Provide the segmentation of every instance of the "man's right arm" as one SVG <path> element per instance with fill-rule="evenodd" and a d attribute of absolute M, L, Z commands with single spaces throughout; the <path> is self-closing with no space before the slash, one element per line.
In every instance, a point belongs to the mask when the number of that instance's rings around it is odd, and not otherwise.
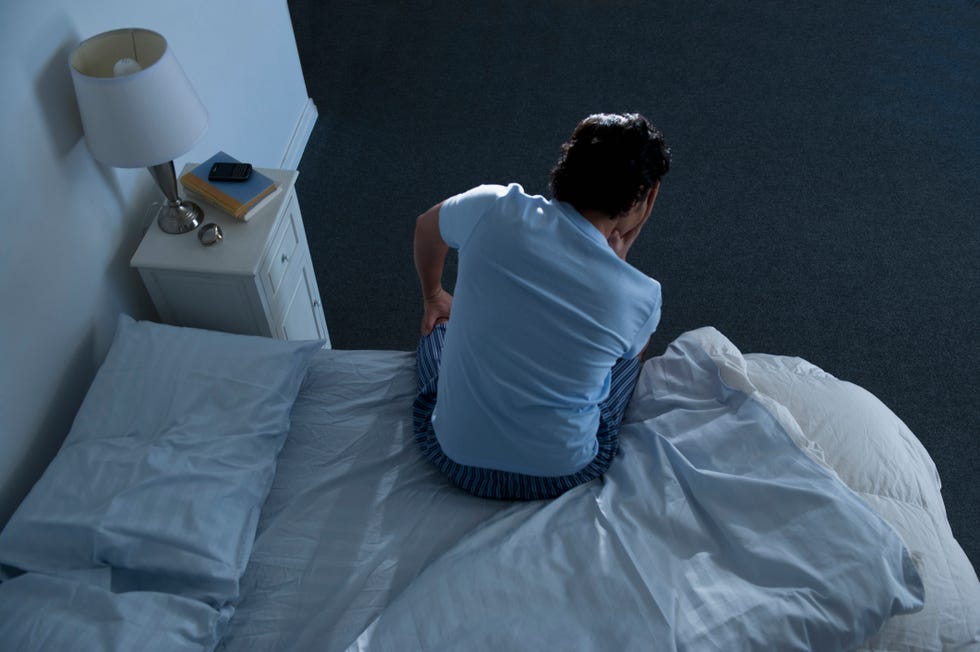
<path fill-rule="evenodd" d="M 452 301 L 452 296 L 442 287 L 442 277 L 445 260 L 449 247 L 442 237 L 439 226 L 439 214 L 442 201 L 419 216 L 416 221 L 413 246 L 415 267 L 420 281 L 424 305 L 424 312 L 421 325 L 421 335 L 429 335 L 436 324 L 449 320 Z"/>

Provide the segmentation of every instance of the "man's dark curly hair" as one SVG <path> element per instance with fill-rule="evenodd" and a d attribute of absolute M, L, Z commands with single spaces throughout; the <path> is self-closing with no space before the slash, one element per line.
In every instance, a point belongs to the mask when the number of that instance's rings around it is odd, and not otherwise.
<path fill-rule="evenodd" d="M 662 135 L 646 118 L 636 113 L 621 114 L 594 114 L 581 121 L 575 129 L 569 141 L 564 144 L 557 164 L 551 172 L 551 191 L 556 200 L 569 203 L 579 210 L 596 210 L 615 218 L 624 214 L 655 185 L 669 169 L 671 155 Z"/>

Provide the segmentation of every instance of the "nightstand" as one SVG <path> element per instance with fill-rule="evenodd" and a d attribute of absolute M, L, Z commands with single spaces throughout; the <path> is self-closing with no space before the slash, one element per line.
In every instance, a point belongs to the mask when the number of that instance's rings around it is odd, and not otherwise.
<path fill-rule="evenodd" d="M 138 270 L 162 321 L 169 324 L 292 340 L 305 339 L 325 339 L 329 348 L 329 337 L 295 190 L 297 171 L 261 169 L 262 173 L 272 178 L 281 189 L 276 196 L 247 222 L 238 220 L 203 201 L 193 199 L 205 212 L 204 223 L 216 222 L 223 232 L 223 240 L 211 246 L 203 246 L 198 239 L 198 230 L 178 235 L 166 234 L 152 222 L 129 265 Z"/>

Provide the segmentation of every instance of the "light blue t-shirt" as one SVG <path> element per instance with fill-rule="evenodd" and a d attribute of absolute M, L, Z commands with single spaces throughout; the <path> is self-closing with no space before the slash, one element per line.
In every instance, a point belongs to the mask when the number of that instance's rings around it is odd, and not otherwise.
<path fill-rule="evenodd" d="M 539 476 L 574 474 L 589 464 L 597 452 L 598 404 L 609 395 L 611 369 L 617 359 L 637 356 L 658 324 L 661 310 L 661 285 L 618 257 L 598 230 L 569 204 L 527 195 L 519 185 L 483 185 L 444 201 L 440 209 L 439 228 L 444 241 L 460 252 L 454 301 L 441 360 L 433 427 L 444 453 L 457 463 Z"/>

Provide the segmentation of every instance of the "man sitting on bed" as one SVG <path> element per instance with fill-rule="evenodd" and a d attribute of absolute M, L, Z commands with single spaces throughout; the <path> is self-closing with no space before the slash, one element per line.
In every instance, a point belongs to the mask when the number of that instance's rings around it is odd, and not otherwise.
<path fill-rule="evenodd" d="M 526 194 L 520 185 L 483 185 L 445 200 L 418 217 L 414 237 L 414 257 L 425 303 L 418 354 L 419 393 L 414 405 L 415 437 L 425 457 L 458 486 L 481 497 L 530 500 L 549 498 L 603 475 L 617 453 L 619 424 L 637 380 L 641 353 L 661 318 L 661 285 L 626 262 L 627 253 L 651 214 L 662 176 L 669 170 L 670 152 L 658 130 L 639 114 L 597 114 L 578 124 L 551 174 L 552 200 Z M 441 286 L 444 261 L 450 246 L 460 251 L 455 299 Z"/>

